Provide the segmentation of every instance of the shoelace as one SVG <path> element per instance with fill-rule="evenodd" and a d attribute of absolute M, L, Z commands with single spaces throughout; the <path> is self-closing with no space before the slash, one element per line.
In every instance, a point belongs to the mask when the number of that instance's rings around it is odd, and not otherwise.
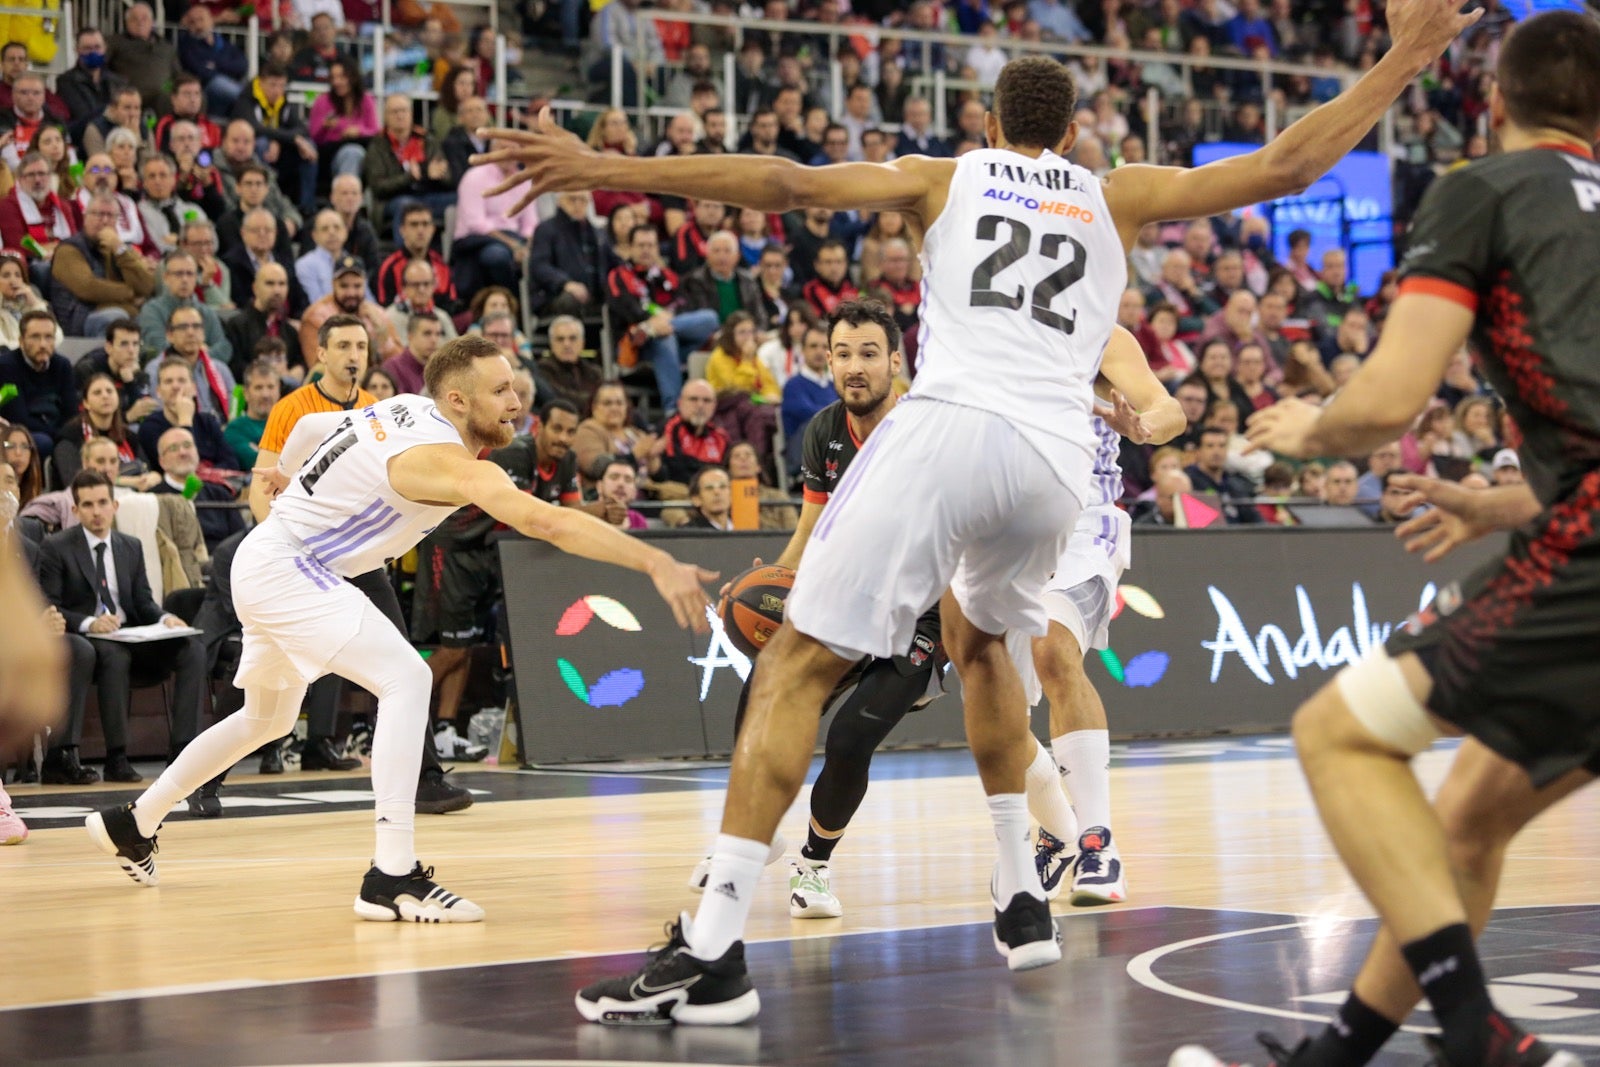
<path fill-rule="evenodd" d="M 1102 874 L 1102 858 L 1099 850 L 1084 850 L 1079 857 L 1079 871 L 1091 874 Z"/>
<path fill-rule="evenodd" d="M 1047 855 L 1057 854 L 1065 848 L 1065 842 L 1056 838 L 1041 828 L 1038 834 L 1036 845 L 1036 853 Z"/>

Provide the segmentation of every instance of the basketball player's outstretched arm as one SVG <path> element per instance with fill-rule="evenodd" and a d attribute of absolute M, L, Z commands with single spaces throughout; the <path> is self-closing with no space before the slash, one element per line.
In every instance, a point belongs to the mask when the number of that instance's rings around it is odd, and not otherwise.
<path fill-rule="evenodd" d="M 1461 545 L 1480 538 L 1493 531 L 1511 529 L 1531 521 L 1543 510 L 1528 484 L 1472 489 L 1447 480 L 1406 473 L 1394 476 L 1393 481 L 1409 494 L 1397 510 L 1413 510 L 1424 504 L 1429 505 L 1395 528 L 1395 533 L 1410 553 L 1423 552 L 1426 564 L 1436 562 Z"/>
<path fill-rule="evenodd" d="M 1200 218 L 1300 192 L 1324 175 L 1362 140 L 1410 83 L 1483 13 L 1460 14 L 1461 0 L 1389 0 L 1387 17 L 1393 44 L 1389 51 L 1351 88 L 1286 128 L 1270 143 L 1254 152 L 1191 169 L 1135 165 L 1115 169 L 1104 181 L 1108 205 L 1128 249 L 1145 223 Z"/>
<path fill-rule="evenodd" d="M 906 212 L 929 222 L 939 211 L 955 161 L 911 156 L 887 164 L 851 163 L 810 168 L 779 157 L 728 154 L 667 157 L 635 157 L 599 153 L 556 123 L 547 108 L 541 111 L 531 131 L 504 129 L 484 130 L 485 137 L 515 143 L 517 147 L 473 156 L 472 163 L 516 162 L 524 168 L 489 191 L 493 196 L 525 183 L 528 187 L 517 211 L 545 193 L 598 189 L 647 192 L 713 200 L 770 213 L 805 207 Z"/>
<path fill-rule="evenodd" d="M 1115 326 L 1103 355 L 1100 372 L 1114 389 L 1110 410 L 1097 412 L 1119 433 L 1139 444 L 1164 444 L 1187 430 L 1187 418 L 1180 405 L 1150 368 L 1145 354 L 1131 333 L 1121 326 Z"/>
<path fill-rule="evenodd" d="M 447 505 L 474 505 L 526 536 L 543 540 L 566 552 L 647 574 L 681 626 L 705 632 L 708 601 L 701 583 L 717 578 L 717 574 L 677 560 L 667 553 L 576 509 L 554 506 L 518 489 L 504 469 L 494 463 L 473 459 L 465 449 L 454 445 L 427 445 L 411 448 L 389 460 L 389 480 L 395 490 L 411 501 Z"/>

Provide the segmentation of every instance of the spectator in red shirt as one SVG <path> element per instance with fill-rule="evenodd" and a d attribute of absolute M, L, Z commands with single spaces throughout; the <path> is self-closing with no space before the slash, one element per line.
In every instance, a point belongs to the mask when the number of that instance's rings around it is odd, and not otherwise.
<path fill-rule="evenodd" d="M 701 468 L 720 465 L 725 462 L 730 443 L 727 433 L 711 421 L 716 409 L 716 396 L 710 384 L 701 378 L 685 383 L 679 395 L 677 413 L 667 420 L 656 448 L 661 456 L 659 480 L 678 482 L 686 487 Z"/>
<path fill-rule="evenodd" d="M 154 134 L 158 149 L 172 154 L 171 133 L 174 123 L 185 121 L 194 123 L 200 132 L 202 149 L 215 152 L 222 144 L 222 130 L 204 111 L 204 94 L 200 79 L 195 74 L 185 73 L 174 80 L 172 92 L 172 111 L 157 122 Z"/>
<path fill-rule="evenodd" d="M 840 303 L 858 298 L 859 290 L 849 279 L 847 250 L 842 242 L 830 239 L 820 246 L 814 262 L 816 277 L 804 285 L 803 294 L 814 311 L 825 319 Z"/>
<path fill-rule="evenodd" d="M 425 260 L 432 266 L 435 280 L 434 301 L 438 305 L 453 309 L 458 303 L 457 293 L 451 279 L 449 266 L 441 255 L 431 247 L 436 228 L 431 209 L 426 204 L 413 202 L 401 213 L 399 229 L 401 247 L 384 260 L 379 269 L 375 285 L 378 303 L 388 306 L 402 294 L 404 269 L 413 260 Z"/>

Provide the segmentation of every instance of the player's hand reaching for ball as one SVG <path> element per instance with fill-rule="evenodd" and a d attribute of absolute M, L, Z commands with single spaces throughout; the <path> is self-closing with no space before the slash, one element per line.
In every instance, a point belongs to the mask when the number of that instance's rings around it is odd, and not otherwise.
<path fill-rule="evenodd" d="M 718 595 L 719 599 L 727 597 L 732 589 L 735 579 L 731 579 L 720 588 Z M 754 557 L 751 565 L 752 569 L 762 566 L 763 560 L 759 557 Z"/>
<path fill-rule="evenodd" d="M 709 571 L 690 563 L 681 562 L 664 554 L 662 558 L 647 571 L 658 592 L 671 608 L 679 626 L 700 634 L 708 631 L 707 611 L 709 604 L 703 585 L 719 577 L 719 572 Z"/>

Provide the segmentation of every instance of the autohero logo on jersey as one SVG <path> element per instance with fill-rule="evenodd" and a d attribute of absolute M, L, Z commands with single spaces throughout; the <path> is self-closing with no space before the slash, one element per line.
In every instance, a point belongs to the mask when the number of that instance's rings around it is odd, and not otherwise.
<path fill-rule="evenodd" d="M 1049 193 L 1083 192 L 1083 184 L 1067 169 L 1034 170 L 1001 162 L 986 163 L 986 169 L 991 178 L 1024 187 L 1020 190 L 990 187 L 982 193 L 983 198 L 1003 203 L 1012 203 L 1029 211 L 1089 223 L 1094 222 L 1094 212 L 1089 208 L 1050 197 Z"/>
<path fill-rule="evenodd" d="M 645 679 L 643 672 L 635 668 L 625 667 L 607 671 L 590 684 L 580 670 L 565 657 L 557 657 L 556 668 L 563 682 L 577 699 L 595 709 L 624 706 L 637 697 L 644 691 Z M 581 633 L 596 619 L 616 630 L 628 633 L 641 633 L 642 627 L 637 618 L 626 606 L 612 598 L 599 595 L 588 595 L 578 599 L 565 609 L 556 625 L 555 636 L 570 637 Z"/>

